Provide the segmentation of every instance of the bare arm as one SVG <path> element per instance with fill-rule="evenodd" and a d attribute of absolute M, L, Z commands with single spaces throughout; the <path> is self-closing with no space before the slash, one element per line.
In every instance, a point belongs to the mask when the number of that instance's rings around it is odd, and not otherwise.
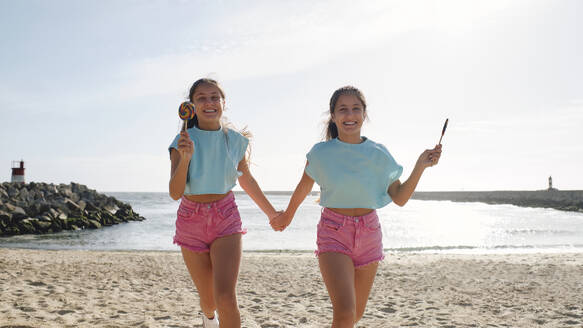
<path fill-rule="evenodd" d="M 404 206 L 408 201 L 412 195 L 425 169 L 438 163 L 441 153 L 441 144 L 432 149 L 425 150 L 420 156 L 409 178 L 403 183 L 398 180 L 392 183 L 388 188 L 388 192 L 394 203 L 400 206 Z"/>
<path fill-rule="evenodd" d="M 304 172 L 301 179 L 293 193 L 285 213 L 293 217 L 301 203 L 303 202 L 312 189 L 314 184 L 314 180 L 308 175 Z"/>
<path fill-rule="evenodd" d="M 264 194 L 257 182 L 251 174 L 246 159 L 244 159 L 239 162 L 238 166 L 238 170 L 242 172 L 242 175 L 237 179 L 241 187 L 260 208 L 268 217 L 270 220 L 277 215 L 276 211 Z"/>
<path fill-rule="evenodd" d="M 169 183 L 169 193 L 172 199 L 177 200 L 182 197 L 186 184 L 186 180 L 190 161 L 194 152 L 194 144 L 186 131 L 183 131 L 178 142 L 178 149 L 171 149 L 170 153 L 171 163 L 171 177 Z"/>
<path fill-rule="evenodd" d="M 301 179 L 293 193 L 287 208 L 284 213 L 272 220 L 271 223 L 272 228 L 277 231 L 283 231 L 291 222 L 297 210 L 300 205 L 311 191 L 314 184 L 314 180 L 308 175 L 304 172 Z"/>

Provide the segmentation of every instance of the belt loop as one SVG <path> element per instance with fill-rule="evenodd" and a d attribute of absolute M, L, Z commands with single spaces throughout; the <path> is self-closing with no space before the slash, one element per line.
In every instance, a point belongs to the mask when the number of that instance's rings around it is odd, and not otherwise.
<path fill-rule="evenodd" d="M 346 216 L 343 216 L 343 221 L 342 226 L 345 226 L 346 222 Z"/>

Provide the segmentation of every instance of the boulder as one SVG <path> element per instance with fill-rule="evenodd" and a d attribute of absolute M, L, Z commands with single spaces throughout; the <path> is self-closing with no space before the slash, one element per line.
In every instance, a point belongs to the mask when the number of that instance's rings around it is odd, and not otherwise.
<path fill-rule="evenodd" d="M 37 230 L 37 231 L 42 232 L 46 232 L 51 228 L 52 224 L 51 222 L 47 222 L 39 220 L 34 220 L 33 223 Z"/>
<path fill-rule="evenodd" d="M 6 222 L 4 223 L 9 224 L 11 221 L 12 215 L 10 213 L 2 211 L 0 211 L 0 222 Z"/>
<path fill-rule="evenodd" d="M 36 219 L 28 218 L 18 222 L 17 225 L 18 226 L 21 233 L 26 233 L 33 234 L 37 232 L 35 227 L 32 221 Z"/>
<path fill-rule="evenodd" d="M 97 229 L 102 227 L 102 225 L 97 221 L 92 219 L 88 219 L 89 223 L 88 228 L 93 229 Z"/>
<path fill-rule="evenodd" d="M 9 198 L 14 198 L 19 194 L 19 190 L 13 186 L 10 186 L 7 190 L 7 191 Z"/>
<path fill-rule="evenodd" d="M 13 205 L 13 209 L 11 212 L 13 220 L 20 220 L 29 217 L 25 211 L 25 210 L 20 207 L 14 206 Z"/>
<path fill-rule="evenodd" d="M 8 199 L 9 197 L 9 196 L 5 189 L 4 188 L 0 188 L 0 199 Z"/>
<path fill-rule="evenodd" d="M 54 208 L 50 208 L 49 211 L 49 215 L 54 219 L 55 219 L 59 216 L 59 212 L 55 209 Z"/>

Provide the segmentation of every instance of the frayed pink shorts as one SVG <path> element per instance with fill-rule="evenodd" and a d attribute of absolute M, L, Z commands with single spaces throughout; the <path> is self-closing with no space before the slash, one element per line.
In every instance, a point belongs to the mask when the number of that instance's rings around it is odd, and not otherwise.
<path fill-rule="evenodd" d="M 363 216 L 347 216 L 334 212 L 328 208 L 324 208 L 319 222 L 317 228 L 317 244 L 318 248 L 316 255 L 327 252 L 334 252 L 346 254 L 351 258 L 355 267 L 360 267 L 372 263 L 380 261 L 384 258 L 382 240 L 382 229 L 375 210 Z"/>
<path fill-rule="evenodd" d="M 208 252 L 213 241 L 219 238 L 238 233 L 245 234 L 247 230 L 242 228 L 242 224 L 235 200 L 234 194 L 231 191 L 227 196 L 220 200 L 214 202 L 206 203 L 193 202 L 183 197 L 177 212 L 176 231 L 174 238 L 174 243 L 180 246 L 196 252 Z"/>

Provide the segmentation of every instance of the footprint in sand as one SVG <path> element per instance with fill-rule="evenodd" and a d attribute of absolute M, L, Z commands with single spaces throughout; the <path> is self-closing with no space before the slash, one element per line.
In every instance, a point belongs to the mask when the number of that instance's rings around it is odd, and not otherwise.
<path fill-rule="evenodd" d="M 38 281 L 34 281 L 26 280 L 27 281 L 29 285 L 34 286 L 46 286 L 46 284 L 42 282 Z"/>
<path fill-rule="evenodd" d="M 71 313 L 75 313 L 75 311 L 69 310 L 62 310 L 55 312 L 58 313 L 60 315 L 65 315 Z"/>
<path fill-rule="evenodd" d="M 385 308 L 381 308 L 380 311 L 387 313 L 395 313 L 396 311 L 396 310 L 390 307 L 383 307 Z"/>

